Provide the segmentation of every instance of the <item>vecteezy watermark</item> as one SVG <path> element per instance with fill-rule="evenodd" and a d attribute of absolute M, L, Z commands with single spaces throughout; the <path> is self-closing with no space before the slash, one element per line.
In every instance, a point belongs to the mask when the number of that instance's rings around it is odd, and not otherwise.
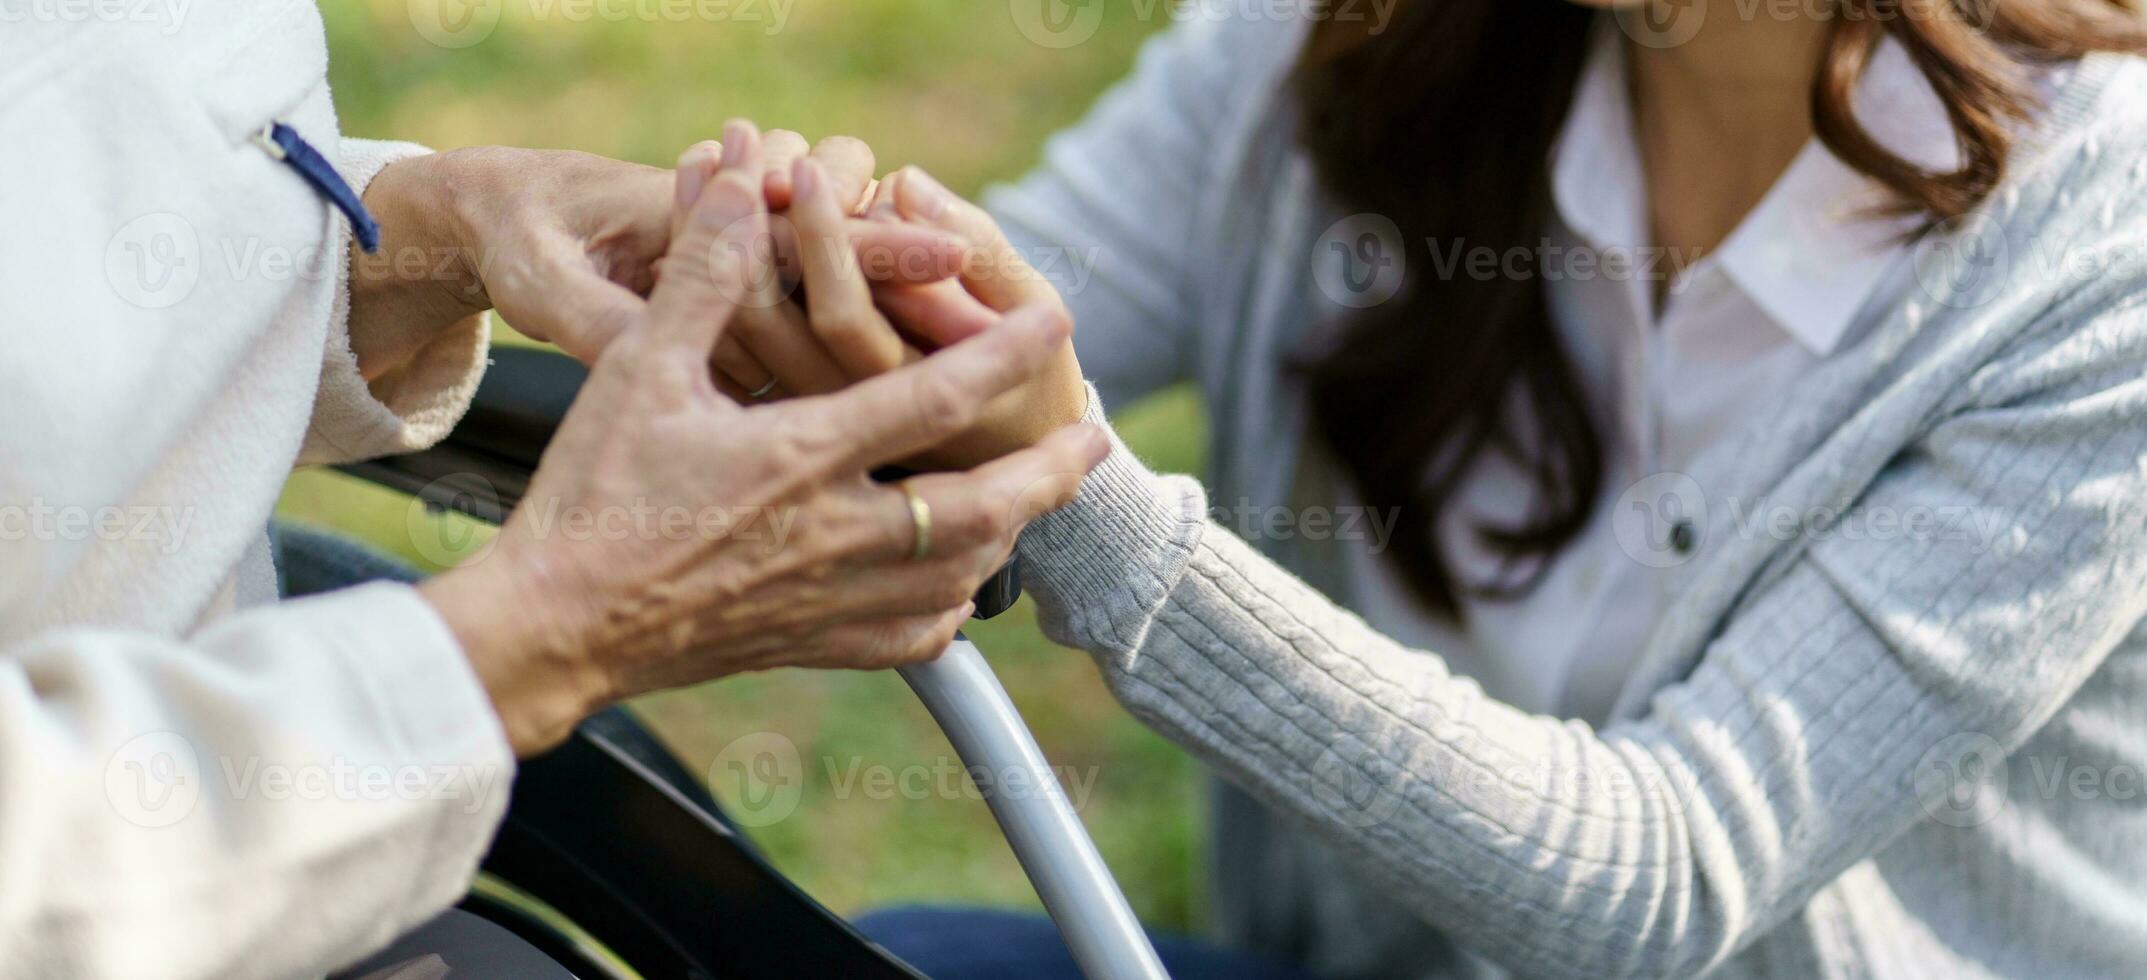
<path fill-rule="evenodd" d="M 1057 49 L 1071 48 L 1091 40 L 1100 29 L 1105 11 L 1105 0 L 1010 0 L 1008 8 L 1017 29 L 1025 38 L 1042 47 Z"/>
<path fill-rule="evenodd" d="M 675 541 L 726 539 L 753 543 L 769 555 L 784 549 L 800 512 L 795 506 L 727 505 L 688 506 L 656 503 L 640 496 L 630 502 L 607 506 L 566 505 L 556 499 L 525 500 L 518 511 L 532 535 L 539 539 L 555 537 L 570 541 L 668 540 Z"/>
<path fill-rule="evenodd" d="M 1631 40 L 1644 47 L 1660 49 L 1675 47 L 1688 42 L 1705 26 L 1709 11 L 1709 0 L 1645 0 L 1639 4 L 1621 7 L 1612 14 L 1620 27 Z"/>
<path fill-rule="evenodd" d="M 1429 262 L 1415 267 L 1418 275 L 1427 273 L 1438 281 L 1596 281 L 1675 282 L 1706 255 L 1704 250 L 1680 247 L 1567 245 L 1545 236 L 1530 245 L 1494 246 L 1460 239 L 1424 238 L 1421 255 Z M 1337 220 L 1316 240 L 1310 260 L 1314 283 L 1331 302 L 1348 309 L 1364 309 L 1390 301 L 1404 289 L 1412 270 L 1408 243 L 1391 217 L 1374 213 L 1359 213 Z"/>
<path fill-rule="evenodd" d="M 108 241 L 104 259 L 107 281 L 124 301 L 145 309 L 165 309 L 182 301 L 191 294 L 201 276 L 203 258 L 199 238 L 190 222 L 173 213 L 154 213 L 134 218 L 115 232 Z"/>
<path fill-rule="evenodd" d="M 2005 805 L 2010 790 L 2008 760 L 2001 744 L 1993 737 L 1980 733 L 1959 733 L 1940 740 L 1920 757 L 1913 774 L 1913 789 L 1926 815 L 1940 824 L 1958 828 L 1980 826 L 1994 817 Z"/>
<path fill-rule="evenodd" d="M 1704 257 L 1704 250 L 1669 246 L 1611 246 L 1601 247 L 1560 245 L 1545 237 L 1533 245 L 1502 248 L 1470 244 L 1461 240 L 1428 242 L 1432 271 L 1442 282 L 1465 278 L 1476 281 L 1541 279 L 1547 281 L 1674 282 Z"/>
<path fill-rule="evenodd" d="M 677 24 L 694 22 L 739 24 L 753 27 L 770 36 L 780 33 L 789 22 L 796 0 L 407 0 L 408 16 L 414 28 L 426 41 L 443 48 L 458 49 L 476 45 L 491 37 L 510 7 L 522 21 L 578 24 L 627 22 Z"/>
<path fill-rule="evenodd" d="M 1164 16 L 1174 22 L 1233 20 L 1271 22 L 1310 20 L 1364 25 L 1365 32 L 1373 36 L 1384 33 L 1400 0 L 1330 0 L 1321 4 L 1301 0 L 1127 0 L 1129 15 L 1138 22 L 1150 22 Z M 1105 13 L 1106 0 L 1009 0 L 1008 8 L 1017 30 L 1030 41 L 1045 48 L 1068 49 L 1089 41 L 1099 32 Z"/>
<path fill-rule="evenodd" d="M 1701 551 L 1709 533 L 1724 530 L 1738 540 L 1786 543 L 1796 541 L 1894 541 L 1956 544 L 1978 554 L 1996 545 L 2017 520 L 2011 512 L 2002 508 L 1948 505 L 1858 503 L 1842 506 L 1729 496 L 1711 498 L 1692 477 L 1675 472 L 1652 474 L 1624 490 L 1611 517 L 1614 537 L 1625 555 L 1651 568 L 1666 568 L 1682 564 Z M 1729 521 L 1719 527 L 1711 520 L 1719 506 Z"/>
<path fill-rule="evenodd" d="M 1408 775 L 1391 765 L 1375 760 L 1352 762 L 1332 747 L 1327 747 L 1312 762 L 1309 773 L 1326 790 L 1317 794 L 1330 818 L 1350 829 L 1364 830 L 1380 826 L 1394 818 L 1401 808 Z"/>
<path fill-rule="evenodd" d="M 0 543 L 51 542 L 152 543 L 167 557 L 180 551 L 196 514 L 193 508 L 164 505 L 120 505 L 93 507 L 52 504 L 37 496 L 27 503 L 0 503 Z"/>
<path fill-rule="evenodd" d="M 167 730 L 137 736 L 120 747 L 108 761 L 104 775 L 107 799 L 124 820 L 151 830 L 176 825 L 193 814 L 206 794 L 233 801 L 304 802 L 386 802 L 457 801 L 466 813 L 478 812 L 505 791 L 503 769 L 497 765 L 468 763 L 358 763 L 336 755 L 322 761 L 282 762 L 255 755 L 217 755 L 207 767 L 190 739 Z"/>
<path fill-rule="evenodd" d="M 1408 271 L 1407 253 L 1401 233 L 1393 220 L 1377 213 L 1360 213 L 1337 220 L 1316 240 L 1311 258 L 1315 284 L 1330 301 L 1349 309 L 1364 309 L 1388 302 L 1403 288 Z"/>
<path fill-rule="evenodd" d="M 1607 751 L 1578 762 L 1541 756 L 1491 764 L 1454 752 L 1425 753 L 1408 769 L 1382 757 L 1347 757 L 1339 747 L 1327 747 L 1310 763 L 1309 776 L 1325 789 L 1320 795 L 1329 817 L 1357 831 L 1380 826 L 1402 815 L 1412 787 L 1434 788 L 1438 797 L 1479 800 L 1512 794 L 1534 803 L 1547 802 L 1578 812 L 1631 812 L 1636 806 L 1682 814 L 1700 794 L 1700 776 L 1691 769 L 1641 763 Z M 1441 740 L 1473 737 L 1460 733 L 1463 726 L 1446 709 L 1475 699 L 1443 697 L 1431 680 L 1410 712 L 1410 720 Z"/>
<path fill-rule="evenodd" d="M 927 762 L 892 766 L 880 763 L 867 763 L 857 756 L 844 761 L 830 755 L 821 760 L 834 800 L 858 798 L 874 801 L 945 799 L 983 800 L 989 797 L 1017 799 L 1062 798 L 1077 812 L 1084 808 L 1100 771 L 1100 767 L 1053 766 L 1041 773 L 1017 765 L 995 769 L 941 756 Z"/>
<path fill-rule="evenodd" d="M 2147 280 L 2147 245 L 2129 236 L 2097 233 L 2087 241 L 2070 241 L 2039 234 L 2015 241 L 2004 223 L 1988 213 L 1974 212 L 1940 223 L 1916 242 L 1913 255 L 1917 284 L 1924 296 L 1951 309 L 1974 309 L 1990 303 L 2011 287 L 2022 284 L 2056 287 L 2093 283 L 2139 283 Z M 2119 202 L 2105 204 L 2105 229 L 2111 225 Z"/>
<path fill-rule="evenodd" d="M 1910 782 L 1925 815 L 1938 824 L 1956 828 L 1974 828 L 1989 822 L 2018 800 L 2033 800 L 2048 803 L 2102 800 L 2129 801 L 2147 795 L 2147 774 L 2139 765 L 2122 762 L 2083 762 L 2067 756 L 2032 753 L 2010 758 L 1998 739 L 1981 732 L 1960 732 L 1939 740 L 1917 760 Z"/>
<path fill-rule="evenodd" d="M 255 236 L 209 236 L 206 240 L 186 218 L 167 211 L 138 216 L 120 227 L 107 242 L 103 262 L 108 283 L 121 299 L 142 309 L 167 309 L 188 299 L 205 275 L 230 281 L 305 282 L 334 281 L 342 273 L 345 250 L 334 239 L 296 243 Z M 362 281 L 440 282 L 474 295 L 497 257 L 497 251 L 464 246 L 401 246 L 370 254 L 355 252 L 349 260 L 350 275 Z"/>
<path fill-rule="evenodd" d="M 1247 541 L 1284 541 L 1289 540 L 1366 542 L 1368 553 L 1376 555 L 1384 552 L 1392 540 L 1392 532 L 1400 517 L 1400 508 L 1381 509 L 1359 506 L 1265 506 L 1256 504 L 1248 498 L 1242 498 L 1233 504 L 1212 503 L 1208 514 L 1215 523 L 1230 528 Z"/>
<path fill-rule="evenodd" d="M 1787 0 L 1647 0 L 1618 8 L 1614 17 L 1628 38 L 1645 47 L 1661 49 L 1675 47 L 1691 41 L 1711 21 L 1787 23 L 1830 20 L 1890 22 L 1895 21 L 1958 21 L 1983 29 L 1993 23 L 1999 0 Z"/>
<path fill-rule="evenodd" d="M 28 23 L 105 24 L 155 27 L 162 35 L 168 36 L 181 29 L 194 0 L 0 0 L 0 25 Z"/>
<path fill-rule="evenodd" d="M 853 757 L 826 756 L 819 760 L 829 797 L 836 800 L 864 799 L 872 802 L 1002 798 L 1059 798 L 1078 812 L 1085 808 L 1101 768 L 1053 767 L 1041 772 L 1017 766 L 998 769 L 967 764 L 944 755 L 925 762 L 894 766 Z M 764 731 L 745 735 L 724 746 L 707 769 L 708 782 L 726 802 L 736 822 L 749 827 L 771 826 L 793 815 L 803 796 L 808 774 L 795 742 L 781 733 Z"/>
<path fill-rule="evenodd" d="M 1975 308 L 1992 300 L 2005 286 L 2013 273 L 2013 253 L 2003 225 L 1984 213 L 1974 212 L 1941 222 L 1918 240 L 1912 255 L 1917 284 L 1924 295 L 1953 309 Z"/>
<path fill-rule="evenodd" d="M 733 819 L 745 827 L 764 827 L 779 823 L 795 812 L 804 790 L 804 772 L 800 753 L 792 740 L 777 732 L 756 732 L 734 740 L 722 749 L 707 768 L 707 783 L 727 802 Z"/>
<path fill-rule="evenodd" d="M 174 732 L 158 732 L 135 737 L 123 745 L 109 760 L 104 774 L 107 798 L 122 818 L 140 827 L 153 829 L 171 826 L 186 818 L 197 806 L 203 789 L 201 765 L 191 743 Z"/>
<path fill-rule="evenodd" d="M 1683 563 L 1698 551 L 1708 523 L 1708 498 L 1695 479 L 1680 473 L 1653 474 L 1627 487 L 1611 517 L 1613 536 L 1625 555 L 1649 568 L 1669 568 Z"/>
<path fill-rule="evenodd" d="M 525 498 L 515 510 L 526 534 L 538 540 L 591 541 L 738 541 L 772 555 L 786 547 L 801 512 L 796 506 L 664 504 L 646 497 L 605 505 L 570 504 L 556 497 Z M 415 551 L 435 564 L 450 565 L 484 559 L 496 538 L 480 540 L 481 533 L 473 525 L 439 520 L 437 501 L 468 499 L 495 501 L 501 499 L 486 480 L 473 474 L 460 474 L 433 481 L 410 501 L 406 514 L 406 530 Z"/>
<path fill-rule="evenodd" d="M 1494 763 L 1462 752 L 1435 750 L 1414 753 L 1408 766 L 1338 741 L 1321 749 L 1307 770 L 1329 818 L 1359 831 L 1379 826 L 1402 815 L 1412 792 L 1421 786 L 1443 799 L 1483 800 L 1509 795 L 1535 803 L 1548 802 L 1575 812 L 1629 813 L 1638 807 L 1683 814 L 1701 794 L 1701 776 L 1691 768 L 1654 764 L 1606 750 L 1573 757 L 1521 754 Z M 1478 714 L 1486 706 L 1480 690 L 1442 670 L 1424 670 L 1407 688 L 1396 710 L 1400 721 L 1438 744 L 1477 740 Z"/>

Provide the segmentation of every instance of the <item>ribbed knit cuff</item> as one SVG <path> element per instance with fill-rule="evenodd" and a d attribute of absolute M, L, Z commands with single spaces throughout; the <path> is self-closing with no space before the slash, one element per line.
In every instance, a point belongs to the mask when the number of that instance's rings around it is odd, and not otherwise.
<path fill-rule="evenodd" d="M 1045 629 L 1054 640 L 1102 654 L 1127 655 L 1138 649 L 1145 625 L 1182 577 L 1205 527 L 1205 495 L 1197 481 L 1183 476 L 1159 476 L 1148 469 L 1110 428 L 1094 388 L 1082 420 L 1110 431 L 1111 452 L 1085 479 L 1074 502 L 1038 520 L 1026 530 L 1019 545 L 1024 589 L 1038 601 Z"/>

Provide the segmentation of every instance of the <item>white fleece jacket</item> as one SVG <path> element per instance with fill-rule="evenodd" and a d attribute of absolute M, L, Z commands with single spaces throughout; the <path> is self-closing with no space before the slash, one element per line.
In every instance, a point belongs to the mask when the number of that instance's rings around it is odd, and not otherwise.
<path fill-rule="evenodd" d="M 420 448 L 445 434 L 462 412 L 485 362 L 485 323 L 475 318 L 436 342 L 414 368 L 369 387 L 358 374 L 346 337 L 348 226 L 298 174 L 250 139 L 269 121 L 283 120 L 337 163 L 355 187 L 416 146 L 341 140 L 326 83 L 323 24 L 303 0 L 238 0 L 210 5 L 7 5 L 0 35 L 0 381 L 0 747 L 0 975 L 48 977 L 279 977 L 327 971 L 366 952 L 460 896 L 504 808 L 514 763 L 496 719 L 449 630 L 409 588 L 383 585 L 275 607 L 263 529 L 292 466 Z"/>

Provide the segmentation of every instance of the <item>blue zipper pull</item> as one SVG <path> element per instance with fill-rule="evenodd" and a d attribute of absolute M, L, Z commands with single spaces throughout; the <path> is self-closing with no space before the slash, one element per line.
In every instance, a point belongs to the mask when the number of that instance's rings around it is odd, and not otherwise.
<path fill-rule="evenodd" d="M 263 127 L 255 138 L 273 158 L 289 165 L 350 220 L 357 242 L 366 253 L 378 252 L 380 233 L 378 224 L 366 209 L 359 197 L 322 155 L 287 124 L 277 121 Z"/>

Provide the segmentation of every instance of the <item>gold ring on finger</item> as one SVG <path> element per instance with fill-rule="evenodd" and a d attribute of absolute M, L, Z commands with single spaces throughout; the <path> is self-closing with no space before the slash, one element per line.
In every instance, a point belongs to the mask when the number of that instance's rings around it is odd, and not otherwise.
<path fill-rule="evenodd" d="M 913 545 L 909 557 L 912 562 L 920 562 L 929 557 L 931 549 L 932 511 L 928 503 L 917 493 L 908 480 L 903 480 L 898 485 L 905 498 L 914 531 Z"/>

